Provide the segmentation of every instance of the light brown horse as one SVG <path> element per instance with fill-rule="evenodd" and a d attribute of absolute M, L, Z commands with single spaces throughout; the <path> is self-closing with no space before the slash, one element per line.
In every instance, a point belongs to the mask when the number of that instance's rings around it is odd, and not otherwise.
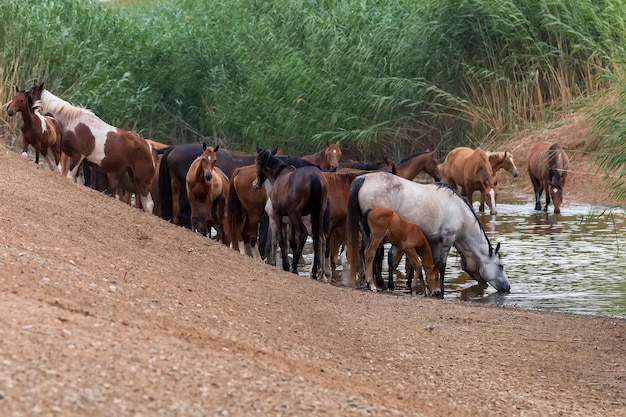
<path fill-rule="evenodd" d="M 412 266 L 416 271 L 420 271 L 423 265 L 426 276 L 426 283 L 423 287 L 426 295 L 432 295 L 440 290 L 440 277 L 439 270 L 435 265 L 429 243 L 419 226 L 404 219 L 391 209 L 380 207 L 365 211 L 363 220 L 369 230 L 365 230 L 365 234 L 369 236 L 369 241 L 364 253 L 366 269 L 366 280 L 371 290 L 376 292 L 377 288 L 374 280 L 373 265 L 375 255 L 381 244 L 388 242 L 397 247 L 400 251 L 405 253 Z M 417 281 L 413 280 L 413 290 Z"/>
<path fill-rule="evenodd" d="M 61 173 L 61 154 L 62 136 L 61 127 L 55 118 L 40 113 L 41 109 L 39 105 L 35 106 L 33 100 L 26 90 L 21 89 L 16 85 L 14 95 L 11 100 L 7 105 L 7 112 L 9 116 L 13 116 L 18 112 L 22 114 L 23 125 L 21 126 L 22 138 L 22 156 L 28 160 L 28 155 L 27 151 L 30 144 L 35 150 L 35 163 L 39 165 L 39 154 L 43 156 L 51 170 Z"/>
<path fill-rule="evenodd" d="M 155 173 L 155 166 L 148 143 L 136 133 L 127 131 L 110 125 L 102 120 L 89 110 L 74 106 L 68 102 L 57 97 L 44 88 L 42 84 L 32 86 L 29 92 L 35 106 L 41 104 L 44 113 L 51 113 L 60 123 L 62 127 L 62 151 L 70 156 L 71 160 L 68 177 L 75 181 L 77 171 L 84 159 L 97 166 L 100 171 L 106 173 L 108 177 L 108 189 L 110 194 L 114 194 L 120 181 L 124 175 L 129 174 L 139 195 L 144 211 L 152 213 L 154 204 L 150 191 L 150 187 Z"/>
<path fill-rule="evenodd" d="M 545 189 L 546 195 L 546 204 L 543 209 L 547 212 L 551 199 L 554 206 L 554 213 L 558 214 L 563 200 L 563 188 L 565 185 L 569 163 L 569 159 L 566 153 L 558 144 L 547 141 L 543 141 L 534 144 L 527 152 L 527 167 L 529 176 L 534 188 L 536 204 L 534 210 L 542 210 L 540 199 L 542 193 Z"/>
<path fill-rule="evenodd" d="M 473 202 L 473 192 L 478 190 L 481 194 L 479 212 L 485 212 L 485 200 L 492 215 L 497 214 L 496 204 L 497 190 L 497 183 L 492 170 L 487 153 L 480 148 L 473 149 L 465 147 L 459 147 L 450 151 L 446 157 L 443 163 L 439 165 L 439 170 L 444 181 L 454 188 L 461 186 L 461 195 L 466 196 L 471 206 Z M 488 199 L 485 198 L 489 195 Z"/>
<path fill-rule="evenodd" d="M 314 154 L 302 156 L 301 159 L 302 159 L 320 167 L 321 168 L 327 170 L 333 170 L 339 167 L 339 162 L 342 155 L 339 141 L 332 144 L 327 141 L 326 147 L 320 151 Z"/>
<path fill-rule="evenodd" d="M 214 148 L 203 145 L 203 153 L 192 162 L 186 177 L 186 188 L 191 210 L 191 225 L 192 231 L 197 231 L 203 234 L 208 234 L 212 225 L 217 231 L 217 240 L 226 244 L 230 244 L 225 228 L 225 209 L 228 196 L 229 182 L 228 178 L 220 169 L 215 166 L 216 158 L 216 153 L 219 149 L 219 145 Z"/>

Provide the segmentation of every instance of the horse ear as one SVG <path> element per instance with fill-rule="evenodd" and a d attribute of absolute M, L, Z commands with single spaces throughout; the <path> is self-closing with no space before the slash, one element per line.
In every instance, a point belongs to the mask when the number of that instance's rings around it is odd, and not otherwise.
<path fill-rule="evenodd" d="M 15 85 L 15 88 L 16 92 L 20 92 L 20 90 L 19 86 Z"/>
<path fill-rule="evenodd" d="M 495 254 L 497 254 L 499 252 L 500 248 L 500 242 L 498 242 L 498 244 L 496 246 L 495 250 Z"/>
<path fill-rule="evenodd" d="M 205 151 L 207 147 L 206 143 L 203 142 L 202 147 L 203 151 Z"/>
<path fill-rule="evenodd" d="M 261 153 L 262 150 L 258 144 L 257 142 L 256 147 L 256 153 Z"/>
<path fill-rule="evenodd" d="M 337 142 L 335 143 L 338 147 L 340 145 L 340 141 L 338 139 Z"/>
<path fill-rule="evenodd" d="M 219 144 L 214 147 L 214 151 L 217 152 L 219 150 L 220 146 Z"/>
<path fill-rule="evenodd" d="M 276 155 L 277 151 L 278 151 L 278 147 L 276 147 L 271 150 L 271 155 Z"/>

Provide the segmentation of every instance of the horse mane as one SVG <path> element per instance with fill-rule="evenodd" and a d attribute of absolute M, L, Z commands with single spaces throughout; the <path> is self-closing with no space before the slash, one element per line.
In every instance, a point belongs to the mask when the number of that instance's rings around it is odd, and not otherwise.
<path fill-rule="evenodd" d="M 399 164 L 407 161 L 418 156 L 424 154 L 432 152 L 428 150 L 424 151 L 423 151 L 415 153 L 402 159 L 398 162 Z"/>
<path fill-rule="evenodd" d="M 473 208 L 469 203 L 469 201 L 465 197 L 461 195 L 457 189 L 452 187 L 446 183 L 440 182 L 435 184 L 439 190 L 441 188 L 448 189 L 452 193 L 456 195 L 460 199 L 461 199 L 472 214 L 488 244 L 490 251 L 494 249 L 477 215 Z"/>
<path fill-rule="evenodd" d="M 52 113 L 58 119 L 66 123 L 71 122 L 85 114 L 94 115 L 92 111 L 84 108 L 75 106 L 51 93 L 47 90 L 43 90 L 41 96 L 41 100 L 46 113 Z"/>
<path fill-rule="evenodd" d="M 321 169 L 318 165 L 315 164 L 300 158 L 287 156 L 275 156 L 273 157 L 280 161 L 284 164 L 297 168 L 305 167 L 309 166 L 313 166 L 317 167 Z"/>
<path fill-rule="evenodd" d="M 550 147 L 548 153 L 548 173 L 553 187 L 560 188 L 560 173 L 558 170 L 557 158 L 557 154 L 560 149 L 559 145 L 557 143 L 553 143 Z"/>

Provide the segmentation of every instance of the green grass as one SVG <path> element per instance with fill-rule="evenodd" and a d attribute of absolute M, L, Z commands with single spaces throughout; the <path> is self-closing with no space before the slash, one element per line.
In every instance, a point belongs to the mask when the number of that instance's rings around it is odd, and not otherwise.
<path fill-rule="evenodd" d="M 380 159 L 385 155 L 396 158 L 425 148 L 447 150 L 456 145 L 494 143 L 523 124 L 539 122 L 569 102 L 612 86 L 615 81 L 599 76 L 622 65 L 626 1 L 568 0 L 491 1 L 487 0 L 380 0 L 238 0 L 116 1 L 105 5 L 92 1 L 3 0 L 0 4 L 0 76 L 3 99 L 13 83 L 24 85 L 43 78 L 52 92 L 73 103 L 89 107 L 109 123 L 139 131 L 142 135 L 167 143 L 199 141 L 219 142 L 233 149 L 252 151 L 255 145 L 283 147 L 290 154 L 316 152 L 328 140 L 340 140 L 345 153 L 360 159 Z"/>

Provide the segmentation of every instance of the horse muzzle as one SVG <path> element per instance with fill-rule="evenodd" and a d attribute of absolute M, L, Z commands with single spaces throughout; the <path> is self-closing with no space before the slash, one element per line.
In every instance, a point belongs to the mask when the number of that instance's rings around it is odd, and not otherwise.
<path fill-rule="evenodd" d="M 12 101 L 9 101 L 6 106 L 6 109 L 9 116 L 11 117 L 15 115 L 15 111 L 14 111 L 10 108 L 12 103 Z"/>
<path fill-rule="evenodd" d="M 212 180 L 212 174 L 206 174 L 204 175 L 204 179 L 207 183 L 208 182 Z"/>

